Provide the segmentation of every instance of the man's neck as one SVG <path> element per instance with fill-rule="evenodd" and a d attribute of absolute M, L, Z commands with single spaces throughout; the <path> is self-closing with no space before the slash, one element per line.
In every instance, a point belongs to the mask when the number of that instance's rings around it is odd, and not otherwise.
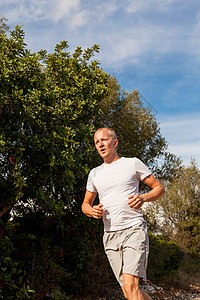
<path fill-rule="evenodd" d="M 117 155 L 119 154 L 115 155 L 114 157 L 105 158 L 104 161 L 105 164 L 109 164 L 121 158 Z"/>

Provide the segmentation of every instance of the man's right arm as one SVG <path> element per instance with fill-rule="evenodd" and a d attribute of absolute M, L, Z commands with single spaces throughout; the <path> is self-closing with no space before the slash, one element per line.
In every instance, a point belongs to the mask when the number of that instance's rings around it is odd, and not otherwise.
<path fill-rule="evenodd" d="M 100 219 L 102 217 L 103 213 L 102 204 L 92 206 L 97 194 L 98 193 L 89 192 L 91 191 L 86 190 L 85 197 L 82 205 L 82 209 L 83 213 L 89 217 L 94 217 L 92 218 Z"/>

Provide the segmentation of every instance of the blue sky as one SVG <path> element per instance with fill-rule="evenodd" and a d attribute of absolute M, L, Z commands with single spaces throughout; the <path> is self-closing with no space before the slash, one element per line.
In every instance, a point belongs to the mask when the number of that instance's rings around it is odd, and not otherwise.
<path fill-rule="evenodd" d="M 144 98 L 145 103 L 151 106 L 161 127 L 161 132 L 168 142 L 169 146 L 168 150 L 181 157 L 185 166 L 189 165 L 191 158 L 195 158 L 200 167 L 200 1 L 195 0 L 70 0 L 0 0 L 0 14 L 8 19 L 8 23 L 13 30 L 15 24 L 22 25 L 25 32 L 27 46 L 33 53 L 45 48 L 49 53 L 54 50 L 54 46 L 62 40 L 67 40 L 69 44 L 69 50 L 73 51 L 78 45 L 84 48 L 90 47 L 95 43 L 100 45 L 101 49 L 95 58 L 99 60 L 104 71 L 116 76 L 121 87 L 127 91 L 137 89 Z"/>

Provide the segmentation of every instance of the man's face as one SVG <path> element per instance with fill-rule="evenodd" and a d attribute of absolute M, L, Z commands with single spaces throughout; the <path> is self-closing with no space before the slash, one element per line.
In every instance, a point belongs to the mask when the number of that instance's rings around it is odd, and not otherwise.
<path fill-rule="evenodd" d="M 116 149 L 118 142 L 118 140 L 117 139 L 113 139 L 108 130 L 107 129 L 103 129 L 96 132 L 94 138 L 95 146 L 100 156 L 104 159 L 108 158 L 109 157 L 113 157 L 115 154 L 116 156 Z"/>

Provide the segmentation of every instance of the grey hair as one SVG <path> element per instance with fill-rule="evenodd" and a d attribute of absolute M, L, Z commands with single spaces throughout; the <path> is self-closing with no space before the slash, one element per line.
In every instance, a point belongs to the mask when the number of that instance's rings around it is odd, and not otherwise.
<path fill-rule="evenodd" d="M 117 139 L 117 136 L 114 130 L 108 127 L 104 127 L 100 128 L 96 131 L 94 135 L 99 131 L 106 129 L 109 133 L 113 140 Z"/>

